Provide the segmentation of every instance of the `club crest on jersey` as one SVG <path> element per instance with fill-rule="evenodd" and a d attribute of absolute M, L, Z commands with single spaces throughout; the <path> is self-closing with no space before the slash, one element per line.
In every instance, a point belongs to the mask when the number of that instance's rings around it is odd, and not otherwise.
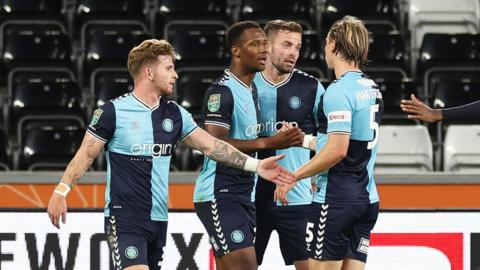
<path fill-rule="evenodd" d="M 103 110 L 99 108 L 100 109 L 95 110 L 93 114 L 92 120 L 91 121 L 90 126 L 93 126 L 97 124 L 99 119 L 103 112 Z"/>
<path fill-rule="evenodd" d="M 290 107 L 293 109 L 297 109 L 301 107 L 301 99 L 299 97 L 295 96 L 294 96 L 290 98 L 288 102 Z"/>
<path fill-rule="evenodd" d="M 244 235 L 242 231 L 240 230 L 236 230 L 231 233 L 231 238 L 233 242 L 238 243 L 242 243 L 244 240 Z"/>
<path fill-rule="evenodd" d="M 163 129 L 167 132 L 171 132 L 173 129 L 173 121 L 171 119 L 167 118 L 162 122 L 162 125 Z"/>
<path fill-rule="evenodd" d="M 134 259 L 138 257 L 138 250 L 137 248 L 133 246 L 130 246 L 125 249 L 125 256 L 129 259 Z"/>
<path fill-rule="evenodd" d="M 220 106 L 221 95 L 219 94 L 211 94 L 208 100 L 207 106 L 209 111 L 212 112 L 216 112 L 219 110 Z"/>

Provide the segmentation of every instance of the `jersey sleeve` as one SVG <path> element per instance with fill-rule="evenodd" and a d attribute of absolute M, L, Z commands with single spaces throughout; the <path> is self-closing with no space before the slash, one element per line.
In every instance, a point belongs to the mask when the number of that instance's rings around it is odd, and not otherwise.
<path fill-rule="evenodd" d="M 327 133 L 351 133 L 351 126 L 353 110 L 353 105 L 344 91 L 338 87 L 334 87 L 330 86 L 327 90 L 324 97 L 324 110 L 328 125 L 327 129 Z"/>
<path fill-rule="evenodd" d="M 217 125 L 225 128 L 230 129 L 233 111 L 234 103 L 233 96 L 231 91 L 228 87 L 221 85 L 212 85 L 207 91 L 205 95 L 204 104 L 203 114 L 204 124 Z"/>
<path fill-rule="evenodd" d="M 108 102 L 94 111 L 91 121 L 87 129 L 87 132 L 98 139 L 104 142 L 108 142 L 113 136 L 115 129 L 116 123 L 116 119 L 115 108 L 112 102 Z"/>
<path fill-rule="evenodd" d="M 177 105 L 180 111 L 182 119 L 182 127 L 180 140 L 182 140 L 192 133 L 198 127 L 191 114 L 181 106 Z"/>

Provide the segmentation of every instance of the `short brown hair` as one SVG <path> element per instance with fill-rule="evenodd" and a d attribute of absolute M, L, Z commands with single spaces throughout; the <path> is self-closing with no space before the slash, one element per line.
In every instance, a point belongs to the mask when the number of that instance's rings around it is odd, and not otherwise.
<path fill-rule="evenodd" d="M 128 57 L 128 62 L 127 64 L 130 75 L 135 79 L 139 74 L 141 69 L 144 65 L 153 63 L 157 60 L 159 55 L 170 55 L 174 62 L 176 55 L 172 45 L 168 41 L 164 40 L 152 39 L 147 39 L 149 40 L 144 40 L 141 44 L 135 47 L 129 52 Z"/>
<path fill-rule="evenodd" d="M 276 19 L 278 20 L 269 21 L 264 27 L 264 31 L 268 39 L 272 34 L 276 34 L 280 30 L 303 34 L 303 30 L 301 25 L 293 21 L 287 21 Z"/>
<path fill-rule="evenodd" d="M 343 59 L 351 63 L 352 62 L 359 67 L 363 66 L 368 63 L 368 58 L 367 60 L 369 45 L 369 41 L 368 32 L 363 22 L 356 17 L 346 16 L 340 20 L 335 22 L 331 27 L 328 34 L 328 39 L 335 41 L 335 47 L 333 51 L 334 54 L 340 53 Z"/>

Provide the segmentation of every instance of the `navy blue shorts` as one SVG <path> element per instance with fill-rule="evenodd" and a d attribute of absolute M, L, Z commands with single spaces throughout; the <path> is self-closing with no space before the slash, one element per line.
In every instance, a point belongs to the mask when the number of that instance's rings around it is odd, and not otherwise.
<path fill-rule="evenodd" d="M 167 221 L 139 220 L 135 218 L 124 216 L 112 216 L 110 217 L 105 217 L 105 232 L 114 264 L 114 269 L 122 269 L 134 265 L 148 265 L 150 270 L 160 270 L 163 260 L 163 254 L 166 241 L 167 231 Z"/>
<path fill-rule="evenodd" d="M 215 257 L 222 257 L 233 251 L 248 247 L 252 247 L 255 239 L 255 205 L 251 202 L 241 202 L 233 200 L 224 199 L 214 200 L 213 201 L 194 203 L 195 210 L 199 218 L 208 232 Z"/>
<path fill-rule="evenodd" d="M 307 235 L 307 249 L 309 253 L 309 257 L 318 260 L 342 260 L 345 258 L 350 258 L 364 262 L 366 262 L 370 239 L 370 234 L 376 222 L 379 212 L 379 204 L 338 204 L 332 203 L 328 204 L 312 203 L 310 210 L 306 229 Z"/>
<path fill-rule="evenodd" d="M 306 260 L 308 259 L 308 254 L 306 250 L 306 236 L 305 229 L 307 221 L 307 216 L 310 205 L 303 205 L 281 206 L 269 205 L 265 207 L 258 205 L 257 208 L 257 225 L 255 247 L 258 265 L 262 264 L 265 251 L 271 234 L 273 230 L 276 230 L 279 236 L 280 248 L 284 261 L 286 265 L 292 265 L 295 261 Z"/>

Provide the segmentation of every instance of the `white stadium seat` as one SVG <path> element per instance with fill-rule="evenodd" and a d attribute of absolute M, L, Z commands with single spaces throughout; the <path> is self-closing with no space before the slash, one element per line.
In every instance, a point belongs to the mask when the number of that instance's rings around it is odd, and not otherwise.
<path fill-rule="evenodd" d="M 444 171 L 461 172 L 478 173 L 480 170 L 480 125 L 450 125 L 447 130 L 444 145 Z"/>
<path fill-rule="evenodd" d="M 432 143 L 427 128 L 421 125 L 405 126 L 390 126 L 381 126 L 378 144 L 378 151 L 375 166 L 375 173 L 391 173 L 414 172 L 424 172 L 433 170 L 433 154 Z"/>

